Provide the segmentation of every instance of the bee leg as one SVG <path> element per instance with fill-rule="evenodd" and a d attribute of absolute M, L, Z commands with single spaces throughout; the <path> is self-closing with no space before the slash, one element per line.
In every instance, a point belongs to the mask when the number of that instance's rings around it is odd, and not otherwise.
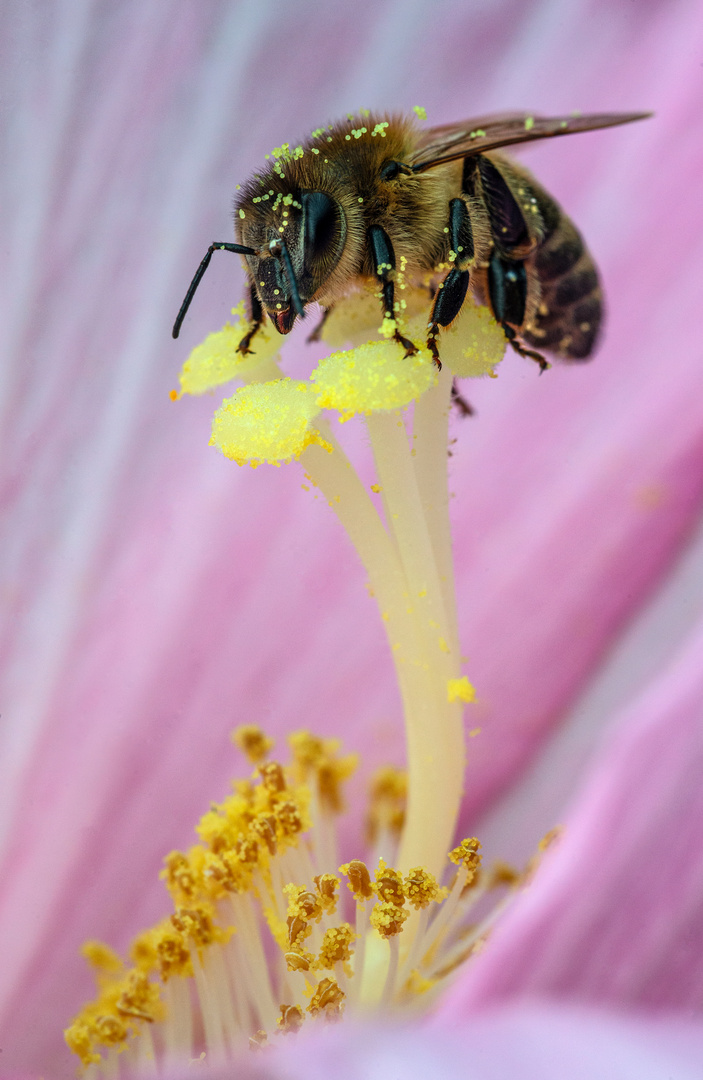
<path fill-rule="evenodd" d="M 464 200 L 459 197 L 449 201 L 449 223 L 448 227 L 451 259 L 455 264 L 439 287 L 435 298 L 428 331 L 427 345 L 432 354 L 435 364 L 441 369 L 436 340 L 440 327 L 445 327 L 451 324 L 460 312 L 466 296 L 470 277 L 467 267 L 474 255 L 473 233 L 468 209 Z"/>
<path fill-rule="evenodd" d="M 427 347 L 431 352 L 435 363 L 441 371 L 441 362 L 439 358 L 436 340 L 440 327 L 448 326 L 458 315 L 463 305 L 468 288 L 470 275 L 468 270 L 461 270 L 454 268 L 449 273 L 439 287 L 433 308 L 428 330 Z"/>
<path fill-rule="evenodd" d="M 379 226 L 373 225 L 368 230 L 368 238 L 372 263 L 374 268 L 374 273 L 381 285 L 384 315 L 395 322 L 394 277 L 395 267 L 395 254 L 390 239 L 385 231 Z M 401 335 L 396 323 L 394 340 L 404 347 L 406 357 L 413 355 L 418 351 L 414 343 Z"/>
<path fill-rule="evenodd" d="M 323 310 L 323 313 L 319 321 L 307 338 L 306 343 L 312 343 L 320 340 L 321 332 L 327 320 L 333 309 L 333 304 Z"/>
<path fill-rule="evenodd" d="M 513 328 L 504 324 L 502 327 L 505 333 L 509 343 L 516 353 L 524 357 L 534 360 L 540 366 L 540 374 L 549 369 L 551 365 L 542 354 L 524 347 L 517 339 Z"/>
<path fill-rule="evenodd" d="M 243 355 L 249 354 L 253 351 L 249 347 L 252 340 L 261 327 L 264 321 L 263 309 L 253 284 L 249 288 L 247 300 L 247 305 L 249 313 L 249 321 L 253 324 L 251 329 L 242 339 L 237 347 L 237 352 Z"/>
<path fill-rule="evenodd" d="M 466 400 L 458 389 L 456 379 L 453 380 L 451 395 L 452 402 L 463 416 L 470 416 L 475 414 L 475 410 L 467 400 Z"/>
<path fill-rule="evenodd" d="M 551 366 L 542 355 L 526 348 L 518 341 L 515 326 L 522 326 L 525 316 L 527 293 L 527 275 L 523 261 L 509 259 L 502 256 L 494 248 L 488 268 L 489 291 L 491 306 L 496 320 L 500 324 L 511 347 L 520 355 L 535 360 L 539 365 L 542 372 Z"/>

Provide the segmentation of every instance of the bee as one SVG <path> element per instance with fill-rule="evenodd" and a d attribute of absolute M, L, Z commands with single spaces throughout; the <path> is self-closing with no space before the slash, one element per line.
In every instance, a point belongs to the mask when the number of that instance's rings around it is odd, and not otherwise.
<path fill-rule="evenodd" d="M 413 117 L 373 115 L 369 112 L 317 131 L 299 147 L 274 150 L 272 165 L 247 181 L 235 203 L 236 243 L 212 243 L 199 266 L 176 319 L 172 337 L 178 336 L 185 314 L 216 249 L 244 255 L 250 328 L 237 346 L 245 354 L 267 315 L 280 334 L 288 334 L 311 302 L 323 307 L 323 322 L 336 302 L 359 286 L 370 284 L 378 290 L 383 313 L 406 356 L 418 349 L 398 328 L 395 288 L 399 268 L 407 281 L 429 284 L 433 298 L 427 329 L 427 346 L 439 368 L 442 329 L 450 326 L 460 313 L 470 288 L 477 301 L 489 306 L 512 348 L 547 368 L 541 349 L 571 360 L 584 360 L 593 353 L 602 319 L 602 295 L 597 269 L 579 231 L 553 198 L 528 171 L 498 151 L 506 146 L 629 123 L 652 114 L 622 113 L 546 118 L 520 113 L 478 119 L 421 130 Z"/>

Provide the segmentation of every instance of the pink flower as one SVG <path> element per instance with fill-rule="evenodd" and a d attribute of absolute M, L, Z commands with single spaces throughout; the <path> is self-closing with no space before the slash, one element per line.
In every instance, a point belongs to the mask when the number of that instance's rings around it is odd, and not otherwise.
<path fill-rule="evenodd" d="M 609 303 L 608 335 L 594 364 L 536 377 L 531 365 L 509 357 L 498 379 L 470 388 L 479 419 L 456 425 L 451 470 L 462 640 L 479 693 L 462 820 L 478 832 L 482 816 L 495 856 L 525 857 L 543 831 L 566 816 L 567 834 L 529 891 L 515 903 L 488 947 L 458 983 L 436 1020 L 500 1045 L 499 1029 L 473 1016 L 478 1006 L 535 996 L 596 1006 L 663 1006 L 685 1018 L 701 1010 L 703 816 L 697 803 L 703 737 L 698 688 L 702 644 L 696 635 L 673 663 L 700 606 L 696 567 L 671 578 L 703 501 L 703 419 L 699 306 L 702 226 L 699 82 L 703 24 L 694 3 L 510 4 L 485 7 L 456 2 L 434 10 L 406 5 L 290 5 L 53 5 L 51 12 L 20 7 L 5 16 L 3 205 L 8 215 L 4 331 L 17 362 L 3 378 L 4 633 L 1 754 L 4 852 L 0 883 L 2 1062 L 10 1070 L 61 1077 L 72 1072 L 60 1031 L 90 989 L 77 948 L 86 937 L 99 936 L 119 947 L 164 909 L 157 873 L 165 851 L 184 844 L 203 807 L 225 792 L 233 767 L 224 750 L 233 725 L 255 720 L 274 736 L 305 725 L 363 752 L 365 773 L 383 761 L 402 762 L 400 711 L 383 633 L 364 591 L 364 574 L 321 500 L 313 504 L 288 470 L 241 470 L 206 449 L 211 402 L 170 403 L 168 394 L 187 348 L 223 322 L 242 285 L 236 260 L 216 258 L 183 330 L 183 348 L 168 341 L 170 325 L 190 275 L 211 239 L 229 239 L 232 190 L 275 144 L 364 104 L 403 109 L 422 103 L 432 124 L 517 105 L 545 113 L 652 108 L 657 116 L 643 125 L 540 146 L 524 158 L 582 227 L 602 270 Z M 667 574 L 674 593 L 614 669 L 615 690 L 564 720 Z M 311 364 L 300 333 L 284 358 L 292 374 Z M 574 1021 L 585 1043 L 617 1021 Z M 630 696 L 636 701 L 601 742 L 601 729 Z M 359 849 L 358 818 L 344 840 L 348 855 Z M 661 1036 L 669 1048 L 679 1044 L 675 1025 Z"/>

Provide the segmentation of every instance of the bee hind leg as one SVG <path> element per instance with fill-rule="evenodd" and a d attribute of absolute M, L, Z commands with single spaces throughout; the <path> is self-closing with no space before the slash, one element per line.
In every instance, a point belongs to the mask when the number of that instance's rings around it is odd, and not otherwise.
<path fill-rule="evenodd" d="M 386 232 L 380 226 L 372 225 L 368 231 L 368 238 L 371 258 L 375 274 L 381 286 L 382 292 L 383 309 L 386 317 L 395 321 L 394 275 L 395 271 L 395 255 L 391 241 Z M 394 334 L 394 340 L 404 347 L 406 357 L 413 355 L 418 351 L 416 345 L 401 334 L 396 323 Z"/>
<path fill-rule="evenodd" d="M 518 340 L 514 329 L 506 324 L 502 324 L 502 328 L 511 347 L 521 356 L 534 360 L 539 366 L 541 375 L 552 366 L 541 353 L 526 348 Z"/>
<path fill-rule="evenodd" d="M 456 406 L 460 414 L 465 417 L 475 415 L 475 410 L 461 393 L 458 388 L 456 379 L 453 380 L 451 395 L 452 404 Z"/>
<path fill-rule="evenodd" d="M 504 257 L 494 248 L 488 268 L 489 293 L 491 306 L 496 320 L 501 326 L 510 345 L 519 355 L 532 359 L 539 364 L 541 373 L 551 366 L 540 353 L 525 348 L 518 340 L 515 326 L 522 326 L 525 320 L 527 296 L 527 275 L 524 262 Z"/>

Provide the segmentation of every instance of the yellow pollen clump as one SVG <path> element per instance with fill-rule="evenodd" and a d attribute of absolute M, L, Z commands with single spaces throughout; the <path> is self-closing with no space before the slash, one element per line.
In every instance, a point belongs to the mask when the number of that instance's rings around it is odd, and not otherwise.
<path fill-rule="evenodd" d="M 310 377 L 317 389 L 319 407 L 337 409 L 345 420 L 358 413 L 370 414 L 374 412 L 402 409 L 425 393 L 436 381 L 436 371 L 429 353 L 423 350 L 414 356 L 404 358 L 402 350 L 395 341 L 367 343 L 358 347 L 353 353 L 337 352 L 324 359 Z"/>
<path fill-rule="evenodd" d="M 231 311 L 236 320 L 233 324 L 227 323 L 222 330 L 208 335 L 204 342 L 195 347 L 184 364 L 179 377 L 181 394 L 200 395 L 234 379 L 247 378 L 254 374 L 261 365 L 275 357 L 280 349 L 279 335 L 265 327 L 260 328 L 252 340 L 249 353 L 245 355 L 237 351 L 239 344 L 252 327 L 247 321 L 243 302 Z"/>
<path fill-rule="evenodd" d="M 274 740 L 269 737 L 256 725 L 240 725 L 232 734 L 232 741 L 247 757 L 252 764 L 258 764 L 266 758 L 274 746 Z"/>
<path fill-rule="evenodd" d="M 286 378 L 274 382 L 254 384 L 243 387 L 230 398 L 225 400 L 214 416 L 210 444 L 216 446 L 227 457 L 242 465 L 247 463 L 255 467 L 261 463 L 280 464 L 299 456 L 306 447 L 313 443 L 329 446 L 311 423 L 320 410 L 314 393 L 307 383 Z"/>
<path fill-rule="evenodd" d="M 455 679 L 449 679 L 447 685 L 447 696 L 448 702 L 462 701 L 468 703 L 475 700 L 475 690 L 466 676 Z"/>

